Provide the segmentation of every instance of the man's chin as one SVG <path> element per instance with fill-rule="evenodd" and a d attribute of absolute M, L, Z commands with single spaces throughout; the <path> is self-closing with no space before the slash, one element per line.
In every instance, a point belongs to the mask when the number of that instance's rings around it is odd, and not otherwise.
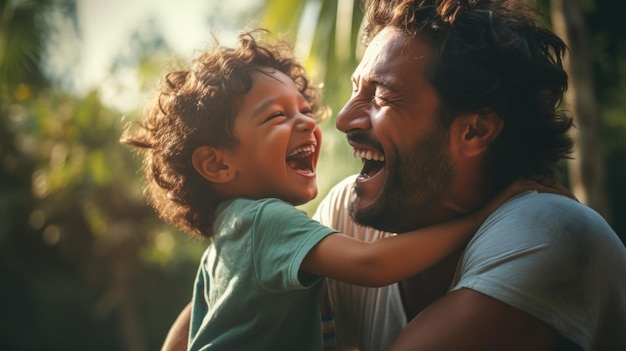
<path fill-rule="evenodd" d="M 361 225 L 366 226 L 385 231 L 389 231 L 389 223 L 386 223 L 386 217 L 383 212 L 382 205 L 380 202 L 372 201 L 367 201 L 357 196 L 353 201 L 350 207 L 350 215 L 354 222 Z"/>
<path fill-rule="evenodd" d="M 408 211 L 403 207 L 398 208 L 392 205 L 399 205 L 400 203 L 387 194 L 379 197 L 374 201 L 366 201 L 365 199 L 355 196 L 350 206 L 350 216 L 354 222 L 364 226 L 391 233 L 400 233 L 420 228 L 424 226 L 422 222 L 423 218 L 417 215 L 418 211 Z"/>
<path fill-rule="evenodd" d="M 350 214 L 353 221 L 361 225 L 371 227 L 381 231 L 393 232 L 398 223 L 397 217 L 394 213 L 394 205 L 400 203 L 390 194 L 390 189 L 386 190 L 386 175 L 384 169 L 371 176 L 361 175 L 356 179 L 354 187 L 354 192 L 350 208 Z"/>
<path fill-rule="evenodd" d="M 363 187 L 357 182 L 354 188 L 354 192 L 350 207 L 350 213 L 354 220 L 366 220 L 368 217 L 375 216 L 376 208 L 379 208 L 376 202 L 381 200 L 376 196 L 370 196 L 370 191 L 367 187 Z M 363 224 L 358 222 L 356 223 Z"/>

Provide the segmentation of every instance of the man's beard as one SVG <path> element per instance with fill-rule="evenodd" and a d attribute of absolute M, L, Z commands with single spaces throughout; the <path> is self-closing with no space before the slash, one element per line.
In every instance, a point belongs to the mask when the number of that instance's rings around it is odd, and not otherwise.
<path fill-rule="evenodd" d="M 424 227 L 431 223 L 427 217 L 428 211 L 438 204 L 452 181 L 453 173 L 453 167 L 449 152 L 448 133 L 438 126 L 433 134 L 426 137 L 415 145 L 411 155 L 400 155 L 397 149 L 394 155 L 394 159 L 388 159 L 386 167 L 387 178 L 377 201 L 366 208 L 357 210 L 353 202 L 350 209 L 350 213 L 355 222 L 381 230 L 399 233 Z"/>

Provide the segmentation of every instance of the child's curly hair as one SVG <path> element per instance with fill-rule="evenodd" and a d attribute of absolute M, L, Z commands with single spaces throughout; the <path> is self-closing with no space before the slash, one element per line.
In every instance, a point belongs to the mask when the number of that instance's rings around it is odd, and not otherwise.
<path fill-rule="evenodd" d="M 237 144 L 238 140 L 233 131 L 234 118 L 240 107 L 242 96 L 252 88 L 251 74 L 255 71 L 274 69 L 287 75 L 294 80 L 299 90 L 311 105 L 314 112 L 319 116 L 318 89 L 312 86 L 306 76 L 303 66 L 296 61 L 291 45 L 284 41 L 260 43 L 255 36 L 270 33 L 261 28 L 239 34 L 236 48 L 229 48 L 218 45 L 200 54 L 192 60 L 189 69 L 165 72 L 152 99 L 148 104 L 143 121 L 127 126 L 120 141 L 137 149 L 143 156 L 143 168 L 146 179 L 144 192 L 150 205 L 155 208 L 160 217 L 184 231 L 211 238 L 215 210 L 218 202 L 210 182 L 197 173 L 192 164 L 192 153 L 199 147 L 206 146 L 229 148 Z"/>

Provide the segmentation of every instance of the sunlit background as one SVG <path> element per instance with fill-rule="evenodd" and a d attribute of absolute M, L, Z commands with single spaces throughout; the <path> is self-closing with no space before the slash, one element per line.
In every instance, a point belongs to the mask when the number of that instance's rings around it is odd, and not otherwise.
<path fill-rule="evenodd" d="M 56 79 L 61 79 L 65 86 L 77 92 L 97 88 L 101 91 L 103 103 L 124 110 L 136 108 L 141 88 L 137 79 L 138 63 L 145 58 L 147 49 L 152 48 L 162 50 L 164 54 L 190 55 L 215 34 L 227 45 L 242 27 L 241 20 L 260 8 L 260 1 L 251 0 L 215 1 L 150 1 L 146 0 L 132 1 L 114 0 L 110 1 L 85 0 L 77 2 L 74 23 L 59 7 L 47 14 L 53 31 L 48 38 L 46 62 L 46 69 Z"/>
<path fill-rule="evenodd" d="M 171 62 L 188 59 L 215 39 L 226 45 L 232 44 L 239 30 L 261 25 L 292 41 L 314 80 L 324 84 L 324 100 L 335 114 L 350 95 L 350 75 L 363 49 L 359 42 L 362 13 L 359 0 L 213 0 L 207 1 L 123 0 L 0 0 L 0 278 L 0 350 L 158 350 L 173 319 L 191 297 L 191 287 L 198 260 L 208 243 L 179 232 L 158 219 L 142 198 L 139 160 L 118 142 L 124 122 L 139 118 L 148 93 L 164 68 Z M 576 42 L 569 42 L 573 52 L 571 65 L 586 67 L 589 74 L 575 77 L 568 103 L 577 116 L 581 140 L 575 161 L 564 165 L 567 171 L 563 182 L 572 188 L 581 199 L 606 217 L 621 237 L 626 233 L 626 95 L 623 78 L 626 73 L 626 22 L 619 17 L 626 11 L 626 2 L 543 0 L 547 20 L 559 32 L 561 24 L 580 31 Z M 322 124 L 325 137 L 319 169 L 320 198 L 301 208 L 310 213 L 332 184 L 358 170 L 359 162 L 353 159 L 342 135 L 335 131 L 332 118 Z M 588 113 L 576 104 L 583 96 Z M 581 13 L 582 25 L 571 19 Z"/>

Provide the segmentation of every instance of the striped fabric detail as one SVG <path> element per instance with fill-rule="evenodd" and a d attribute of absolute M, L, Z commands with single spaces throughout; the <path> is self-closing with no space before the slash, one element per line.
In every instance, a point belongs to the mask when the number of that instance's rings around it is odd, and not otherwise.
<path fill-rule="evenodd" d="M 322 326 L 324 351 L 332 351 L 336 350 L 336 346 L 335 323 L 334 316 L 328 293 L 328 289 L 325 282 L 323 286 L 320 290 L 320 293 L 318 298 L 321 317 L 321 322 Z"/>

